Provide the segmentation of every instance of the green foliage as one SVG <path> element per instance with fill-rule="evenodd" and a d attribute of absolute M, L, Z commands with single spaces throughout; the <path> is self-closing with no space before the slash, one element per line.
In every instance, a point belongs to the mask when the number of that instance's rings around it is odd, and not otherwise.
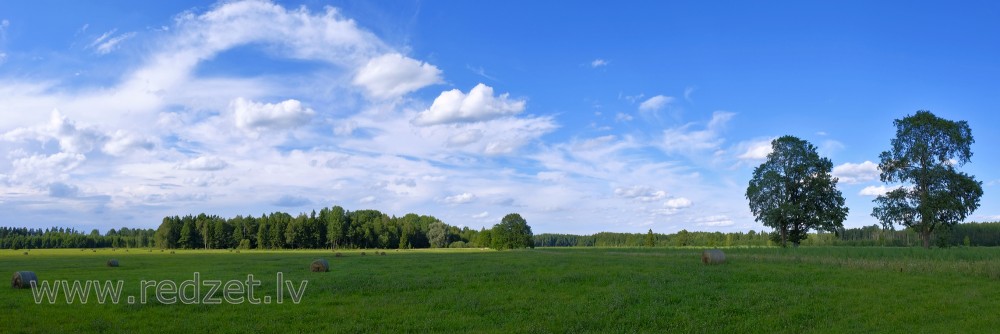
<path fill-rule="evenodd" d="M 644 246 L 649 247 L 654 247 L 656 243 L 656 239 L 651 229 L 649 229 L 646 236 L 644 244 Z"/>
<path fill-rule="evenodd" d="M 828 231 L 841 227 L 849 211 L 841 192 L 836 188 L 837 180 L 831 176 L 832 162 L 828 159 L 819 156 L 814 145 L 793 136 L 784 136 L 772 141 L 772 152 L 767 156 L 767 160 L 755 169 L 746 192 L 750 208 L 756 220 L 764 225 L 775 229 L 780 235 L 780 244 L 784 247 L 789 241 L 796 245 L 807 237 L 807 232 L 812 229 Z"/>
<path fill-rule="evenodd" d="M 921 236 L 925 249 L 930 247 L 932 234 L 938 231 L 947 234 L 947 229 L 961 222 L 978 207 L 983 192 L 981 182 L 975 180 L 973 176 L 957 171 L 956 167 L 972 161 L 971 145 L 974 141 L 971 130 L 966 121 L 951 121 L 940 118 L 927 111 L 921 110 L 910 116 L 894 121 L 896 135 L 891 141 L 891 150 L 881 152 L 879 168 L 882 182 L 908 184 L 912 186 L 898 188 L 876 198 L 872 215 L 880 221 L 887 230 L 898 224 L 914 230 Z"/>
<path fill-rule="evenodd" d="M 427 237 L 430 243 L 431 248 L 445 248 L 448 244 L 449 233 L 447 227 L 444 223 L 440 222 L 435 222 L 430 224 L 427 232 Z"/>
<path fill-rule="evenodd" d="M 512 213 L 505 216 L 500 223 L 493 227 L 491 237 L 491 242 L 492 248 L 499 250 L 510 249 L 529 248 L 534 248 L 533 235 L 530 227 L 524 219 L 518 213 Z"/>

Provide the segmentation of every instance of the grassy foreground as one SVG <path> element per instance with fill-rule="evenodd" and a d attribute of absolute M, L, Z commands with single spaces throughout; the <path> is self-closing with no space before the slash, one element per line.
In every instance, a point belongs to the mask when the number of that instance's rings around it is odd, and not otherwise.
<path fill-rule="evenodd" d="M 278 251 L 274 252 L 180 251 L 174 254 L 157 250 L 32 250 L 25 256 L 22 251 L 0 250 L 0 266 L 8 276 L 19 270 L 33 270 L 41 280 L 124 280 L 124 294 L 119 304 L 98 304 L 92 295 L 87 304 L 64 302 L 35 304 L 31 290 L 0 289 L 0 322 L 3 332 L 433 332 L 790 332 L 990 332 L 1000 327 L 1000 319 L 989 312 L 1000 308 L 1000 249 L 989 248 L 932 250 L 895 248 L 726 249 L 726 264 L 706 267 L 699 262 L 700 249 L 549 249 L 504 252 L 471 250 L 386 251 L 386 256 L 360 255 L 360 251 L 343 252 L 345 256 L 336 259 L 330 251 Z M 250 273 L 262 282 L 255 296 L 275 298 L 276 272 L 283 272 L 284 280 L 309 281 L 300 304 L 292 303 L 286 293 L 283 304 L 162 304 L 152 300 L 144 304 L 127 304 L 124 296 L 139 296 L 141 280 L 191 280 L 197 271 L 202 280 L 245 280 Z M 331 261 L 330 273 L 309 273 L 308 264 L 320 256 Z M 105 260 L 118 258 L 121 267 L 105 267 Z"/>

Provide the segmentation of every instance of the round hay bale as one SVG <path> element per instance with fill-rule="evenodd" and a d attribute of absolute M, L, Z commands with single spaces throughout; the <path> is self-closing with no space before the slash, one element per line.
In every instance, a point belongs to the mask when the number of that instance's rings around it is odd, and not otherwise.
<path fill-rule="evenodd" d="M 117 259 L 111 259 L 107 261 L 107 266 L 110 267 L 118 267 L 119 265 L 119 263 Z"/>
<path fill-rule="evenodd" d="M 341 253 L 337 252 L 336 254 L 335 252 L 335 257 L 342 257 L 343 255 Z"/>
<path fill-rule="evenodd" d="M 16 288 L 20 289 L 31 288 L 30 282 L 34 281 L 37 285 L 38 280 L 36 274 L 31 271 L 19 271 L 14 273 L 11 284 L 12 288 Z"/>
<path fill-rule="evenodd" d="M 23 252 L 23 255 L 28 255 L 28 252 Z"/>
<path fill-rule="evenodd" d="M 381 251 L 379 255 L 381 256 L 385 256 L 386 254 L 384 251 L 382 253 Z"/>
<path fill-rule="evenodd" d="M 365 252 L 361 252 L 361 256 L 365 256 L 367 254 Z"/>
<path fill-rule="evenodd" d="M 317 259 L 312 262 L 310 266 L 310 270 L 313 272 L 328 272 L 329 270 L 329 264 L 327 260 L 323 259 Z"/>
<path fill-rule="evenodd" d="M 704 250 L 701 257 L 703 264 L 721 264 L 725 262 L 725 254 L 721 250 L 715 249 L 710 250 Z"/>
<path fill-rule="evenodd" d="M 170 254 L 175 254 L 175 251 L 171 251 Z"/>
<path fill-rule="evenodd" d="M 91 251 L 96 253 L 96 249 L 91 249 L 93 250 Z"/>

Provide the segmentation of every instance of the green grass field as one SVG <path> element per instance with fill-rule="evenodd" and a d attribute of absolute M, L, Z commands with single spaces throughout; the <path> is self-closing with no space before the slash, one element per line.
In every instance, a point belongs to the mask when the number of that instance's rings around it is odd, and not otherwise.
<path fill-rule="evenodd" d="M 340 332 L 694 332 L 717 333 L 752 332 L 856 332 L 991 332 L 1000 327 L 1000 318 L 992 313 L 1000 307 L 1000 248 L 935 249 L 846 248 L 726 249 L 727 264 L 708 266 L 700 264 L 700 249 L 551 249 L 512 251 L 452 250 L 386 251 L 386 256 L 360 255 L 360 251 L 347 251 L 338 259 L 329 251 L 277 251 L 273 252 L 179 251 L 175 254 L 153 250 L 32 250 L 25 256 L 22 251 L 0 250 L 0 266 L 8 276 L 19 270 L 33 270 L 41 280 L 124 280 L 123 298 L 118 304 L 98 304 L 92 294 L 86 304 L 64 302 L 35 304 L 31 290 L 0 289 L 0 332 Z M 286 293 L 282 304 L 165 304 L 150 300 L 145 304 L 127 304 L 125 296 L 139 296 L 142 280 L 191 280 L 195 271 L 204 280 L 245 280 L 250 273 L 262 282 L 254 296 L 275 298 L 276 272 L 295 283 L 309 281 L 299 304 L 292 303 Z M 308 271 L 309 262 L 320 257 L 330 260 L 331 272 L 315 273 Z M 104 265 L 109 258 L 119 259 L 121 266 L 113 269 Z"/>

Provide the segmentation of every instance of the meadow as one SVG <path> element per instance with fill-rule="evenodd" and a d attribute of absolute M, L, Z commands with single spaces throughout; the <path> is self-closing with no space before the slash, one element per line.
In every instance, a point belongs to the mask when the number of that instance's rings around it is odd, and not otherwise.
<path fill-rule="evenodd" d="M 262 282 L 256 296 L 276 299 L 276 272 L 292 282 L 309 281 L 298 304 L 292 303 L 286 293 L 283 304 L 164 304 L 151 300 L 144 304 L 126 302 L 98 304 L 92 295 L 87 304 L 59 302 L 36 304 L 29 289 L 0 288 L 0 333 L 98 332 L 516 332 L 520 333 L 595 332 L 801 333 L 806 332 L 990 332 L 1000 327 L 1000 319 L 990 312 L 1000 308 L 1000 248 L 919 249 L 915 248 L 805 247 L 796 249 L 758 248 L 726 248 L 726 264 L 704 266 L 700 261 L 701 248 L 543 248 L 516 251 L 470 250 L 385 250 L 386 256 L 376 256 L 373 250 L 340 251 L 344 256 L 336 258 L 332 251 L 215 251 L 124 249 L 70 250 L 0 250 L 0 268 L 9 275 L 21 270 L 33 270 L 40 280 L 124 280 L 123 296 L 139 296 L 142 280 L 191 280 L 197 271 L 202 280 L 245 280 L 250 273 Z M 309 263 L 318 257 L 330 260 L 330 272 L 309 272 Z M 118 259 L 121 267 L 106 267 L 110 258 Z"/>

